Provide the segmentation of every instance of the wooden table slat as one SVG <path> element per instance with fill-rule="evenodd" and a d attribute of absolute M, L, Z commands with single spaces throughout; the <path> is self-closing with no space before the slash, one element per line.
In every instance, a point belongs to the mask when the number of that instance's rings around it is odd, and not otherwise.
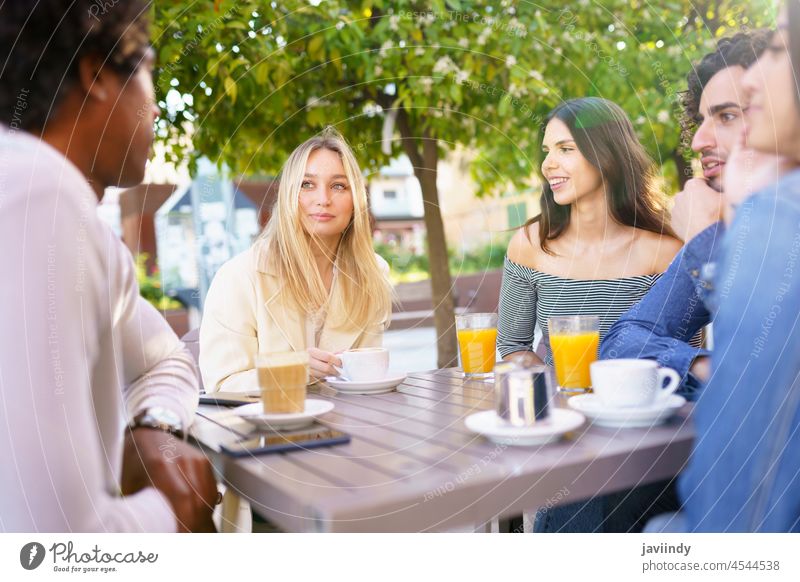
<path fill-rule="evenodd" d="M 321 421 L 353 435 L 349 445 L 240 460 L 226 459 L 222 467 L 227 481 L 249 499 L 257 510 L 289 531 L 432 531 L 476 523 L 533 510 L 538 506 L 576 501 L 674 476 L 685 465 L 694 432 L 687 419 L 691 406 L 666 425 L 644 429 L 610 429 L 585 425 L 558 442 L 536 447 L 500 446 L 468 431 L 463 423 L 468 414 L 493 407 L 493 383 L 466 381 L 456 369 L 411 374 L 396 392 L 371 396 L 342 395 L 321 387 L 319 397 L 333 401 L 336 408 Z M 218 416 L 224 427 L 202 418 L 192 429 L 193 436 L 211 450 L 217 450 L 220 442 L 250 430 L 243 421 Z M 564 397 L 556 396 L 553 405 L 566 406 Z"/>
<path fill-rule="evenodd" d="M 330 421 L 332 425 L 346 432 L 350 432 L 365 425 L 370 426 L 378 426 L 395 433 L 437 444 L 448 449 L 458 451 L 470 444 L 478 448 L 475 453 L 480 452 L 485 441 L 477 441 L 474 435 L 466 431 L 462 420 L 454 419 L 447 417 L 447 423 L 440 426 L 414 419 L 404 418 L 388 408 L 384 411 L 364 408 L 352 403 L 341 403 L 331 414 L 338 413 L 347 420 L 335 421 Z M 429 417 L 433 418 L 435 413 L 431 412 Z"/>
<path fill-rule="evenodd" d="M 427 425 L 439 431 L 443 428 L 468 435 L 470 434 L 462 422 L 470 413 L 482 411 L 486 407 L 473 409 L 469 412 L 463 411 L 459 414 L 453 414 L 451 407 L 448 403 L 428 400 L 426 407 L 409 405 L 405 394 L 395 392 L 382 397 L 376 396 L 361 397 L 360 401 L 354 396 L 350 396 L 345 399 L 335 397 L 331 399 L 337 408 L 346 408 L 352 410 L 354 406 L 362 411 L 361 418 L 385 418 L 392 417 L 396 420 L 385 421 L 392 425 L 408 421 Z"/>

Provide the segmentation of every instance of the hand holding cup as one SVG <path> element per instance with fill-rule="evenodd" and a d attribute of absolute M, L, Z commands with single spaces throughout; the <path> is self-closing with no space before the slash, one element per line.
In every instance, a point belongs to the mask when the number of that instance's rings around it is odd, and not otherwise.
<path fill-rule="evenodd" d="M 323 379 L 329 376 L 337 376 L 339 373 L 337 369 L 342 366 L 342 362 L 340 356 L 334 353 L 325 351 L 314 347 L 307 349 L 309 356 L 309 372 L 312 377 L 317 380 Z"/>

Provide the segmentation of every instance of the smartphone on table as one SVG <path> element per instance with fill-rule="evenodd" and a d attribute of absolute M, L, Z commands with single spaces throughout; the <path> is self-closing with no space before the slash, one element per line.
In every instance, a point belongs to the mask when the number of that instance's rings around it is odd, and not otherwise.
<path fill-rule="evenodd" d="M 201 393 L 199 399 L 199 404 L 206 405 L 214 405 L 228 407 L 235 407 L 255 403 L 261 401 L 260 394 L 251 394 L 231 392 L 224 392 L 223 391 L 208 393 Z"/>
<path fill-rule="evenodd" d="M 316 423 L 311 426 L 296 430 L 253 434 L 230 443 L 221 445 L 222 452 L 232 457 L 244 457 L 330 446 L 349 443 L 350 435 L 321 424 Z"/>

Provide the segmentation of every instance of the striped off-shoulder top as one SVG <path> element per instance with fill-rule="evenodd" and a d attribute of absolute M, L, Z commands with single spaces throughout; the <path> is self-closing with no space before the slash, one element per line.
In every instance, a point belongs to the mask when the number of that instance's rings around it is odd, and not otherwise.
<path fill-rule="evenodd" d="M 497 348 L 502 357 L 517 351 L 533 351 L 534 332 L 538 321 L 547 351 L 545 363 L 552 366 L 552 352 L 550 347 L 547 321 L 549 317 L 571 315 L 594 315 L 599 317 L 600 341 L 622 314 L 645 296 L 662 274 L 657 274 L 606 279 L 588 280 L 571 279 L 544 273 L 516 263 L 506 257 L 500 296 Z"/>

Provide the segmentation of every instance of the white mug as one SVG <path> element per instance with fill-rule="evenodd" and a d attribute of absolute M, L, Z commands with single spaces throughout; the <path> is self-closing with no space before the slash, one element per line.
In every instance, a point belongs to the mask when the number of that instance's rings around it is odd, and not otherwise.
<path fill-rule="evenodd" d="M 389 353 L 386 348 L 378 347 L 372 348 L 362 348 L 345 351 L 339 355 L 343 365 L 340 372 L 347 380 L 356 382 L 367 381 L 376 381 L 385 378 L 388 370 L 389 362 Z"/>
<path fill-rule="evenodd" d="M 636 407 L 652 405 L 674 393 L 680 387 L 680 376 L 675 370 L 668 368 L 659 368 L 658 363 L 652 360 L 626 359 L 612 359 L 593 362 L 590 369 L 593 391 L 604 405 L 611 407 Z M 665 379 L 670 380 L 665 387 L 664 383 Z"/>

